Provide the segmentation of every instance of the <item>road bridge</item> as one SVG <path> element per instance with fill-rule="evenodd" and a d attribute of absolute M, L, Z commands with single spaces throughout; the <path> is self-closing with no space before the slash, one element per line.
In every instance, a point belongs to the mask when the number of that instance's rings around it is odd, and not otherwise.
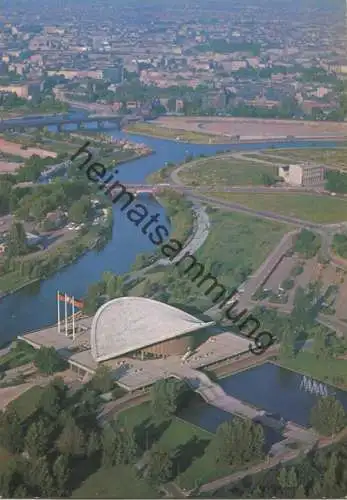
<path fill-rule="evenodd" d="M 11 131 L 22 131 L 33 128 L 38 128 L 38 129 L 50 126 L 56 126 L 59 131 L 64 129 L 64 125 L 76 125 L 79 129 L 89 123 L 96 123 L 99 129 L 107 128 L 106 123 L 111 123 L 119 128 L 130 121 L 136 121 L 140 119 L 136 117 L 126 117 L 123 115 L 112 114 L 106 115 L 91 115 L 84 117 L 73 117 L 64 115 L 37 117 L 16 118 L 4 120 L 0 120 L 0 132 Z"/>

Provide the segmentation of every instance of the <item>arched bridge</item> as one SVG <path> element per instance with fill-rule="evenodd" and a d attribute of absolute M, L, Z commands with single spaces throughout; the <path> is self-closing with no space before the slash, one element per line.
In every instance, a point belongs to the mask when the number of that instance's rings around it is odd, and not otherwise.
<path fill-rule="evenodd" d="M 90 123 L 96 123 L 98 128 L 102 129 L 107 127 L 106 123 L 111 123 L 119 128 L 130 121 L 138 121 L 140 118 L 114 114 L 108 115 L 91 115 L 84 117 L 52 116 L 17 118 L 5 120 L 0 120 L 0 132 L 9 131 L 24 131 L 25 129 L 36 128 L 42 128 L 50 126 L 57 126 L 58 130 L 63 130 L 65 125 L 75 125 L 79 128 L 83 128 L 84 125 Z"/>

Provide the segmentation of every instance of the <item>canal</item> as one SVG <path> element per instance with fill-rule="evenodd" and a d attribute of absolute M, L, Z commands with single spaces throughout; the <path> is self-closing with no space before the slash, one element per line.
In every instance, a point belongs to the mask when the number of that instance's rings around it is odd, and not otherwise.
<path fill-rule="evenodd" d="M 338 389 L 328 384 L 321 383 L 312 379 L 269 362 L 254 367 L 222 378 L 219 383 L 226 393 L 278 417 L 282 417 L 286 421 L 291 421 L 304 427 L 309 427 L 312 409 L 317 403 L 322 394 L 334 395 L 341 403 L 347 412 L 347 392 Z M 181 417 L 190 422 L 211 432 L 215 432 L 219 425 L 234 417 L 230 414 L 201 401 L 182 412 Z M 279 433 L 265 426 L 264 429 L 267 446 L 270 446 L 281 439 Z"/>

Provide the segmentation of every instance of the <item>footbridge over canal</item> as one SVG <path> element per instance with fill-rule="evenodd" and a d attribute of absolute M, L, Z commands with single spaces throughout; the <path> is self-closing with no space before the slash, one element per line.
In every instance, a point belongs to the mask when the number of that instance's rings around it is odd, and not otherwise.
<path fill-rule="evenodd" d="M 318 437 L 313 431 L 298 426 L 292 422 L 287 422 L 282 419 L 274 418 L 264 410 L 258 409 L 234 397 L 227 394 L 220 385 L 214 382 L 203 372 L 192 368 L 187 364 L 181 364 L 180 368 L 170 370 L 170 376 L 184 381 L 209 404 L 224 411 L 239 417 L 253 420 L 255 422 L 282 432 L 285 439 L 272 447 L 272 454 L 281 453 L 286 446 L 295 441 L 299 441 L 310 447 L 317 441 Z"/>

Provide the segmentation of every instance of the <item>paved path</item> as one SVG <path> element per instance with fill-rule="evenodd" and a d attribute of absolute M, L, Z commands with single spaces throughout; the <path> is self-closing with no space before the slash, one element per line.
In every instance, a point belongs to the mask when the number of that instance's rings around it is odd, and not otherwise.
<path fill-rule="evenodd" d="M 208 215 L 206 211 L 206 207 L 203 207 L 198 204 L 193 205 L 194 218 L 195 216 L 193 234 L 187 241 L 185 246 L 179 254 L 175 258 L 171 260 L 168 258 L 162 258 L 156 261 L 152 264 L 138 271 L 133 272 L 126 280 L 125 283 L 129 283 L 145 275 L 149 271 L 159 266 L 166 266 L 174 264 L 177 262 L 187 253 L 194 255 L 205 242 L 208 236 L 210 228 L 210 223 Z"/>

